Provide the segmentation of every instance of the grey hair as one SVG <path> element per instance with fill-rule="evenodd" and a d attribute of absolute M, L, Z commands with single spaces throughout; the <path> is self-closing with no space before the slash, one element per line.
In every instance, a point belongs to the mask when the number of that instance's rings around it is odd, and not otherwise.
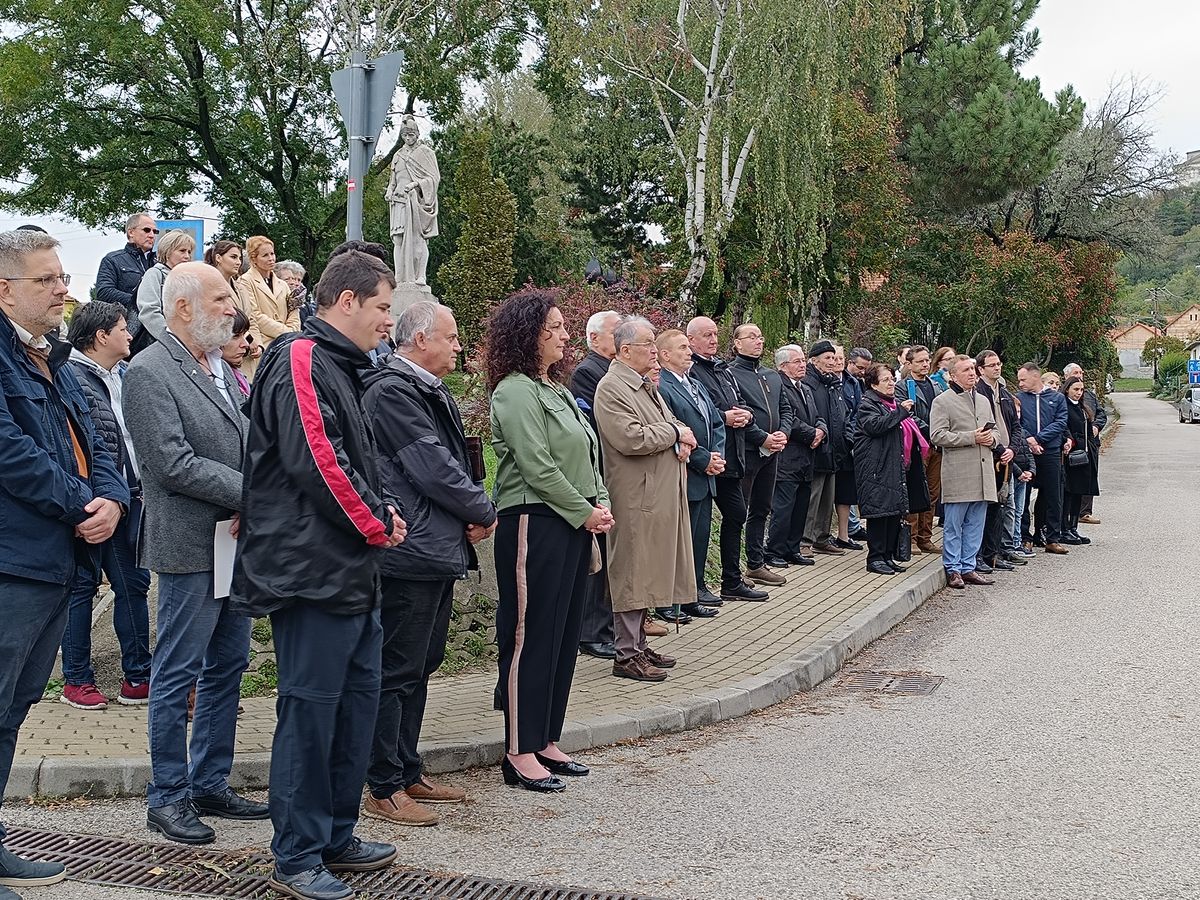
<path fill-rule="evenodd" d="M 619 313 L 613 310 L 605 310 L 593 314 L 588 320 L 585 327 L 585 337 L 588 347 L 592 349 L 592 334 L 600 332 L 605 322 L 610 318 L 615 317 L 619 320 L 621 317 Z"/>
<path fill-rule="evenodd" d="M 286 277 L 289 273 L 303 279 L 306 273 L 305 268 L 298 262 L 291 260 L 284 260 L 276 263 L 274 267 L 273 272 L 282 278 Z"/>
<path fill-rule="evenodd" d="M 1070 377 L 1072 373 L 1077 372 L 1082 373 L 1083 369 L 1081 365 L 1077 363 L 1069 363 L 1063 368 L 1063 377 Z"/>
<path fill-rule="evenodd" d="M 653 336 L 654 328 L 651 322 L 642 316 L 631 315 L 623 317 L 613 331 L 614 347 L 616 352 L 619 353 L 623 345 L 631 343 L 641 328 L 648 328 Z"/>
<path fill-rule="evenodd" d="M 203 286 L 199 274 L 180 270 L 176 267 L 168 272 L 163 284 L 161 292 L 163 316 L 170 323 L 177 315 L 177 301 L 182 298 L 188 301 L 189 305 L 193 305 L 203 297 Z"/>
<path fill-rule="evenodd" d="M 401 348 L 414 348 L 417 334 L 423 333 L 428 336 L 433 330 L 439 311 L 444 310 L 450 311 L 448 307 L 434 300 L 422 300 L 413 303 L 404 309 L 397 318 L 394 334 L 396 345 Z"/>
<path fill-rule="evenodd" d="M 164 261 L 176 250 L 183 246 L 187 246 L 190 252 L 194 254 L 196 248 L 195 239 L 190 232 L 182 230 L 171 230 L 160 237 L 156 250 L 158 257 Z"/>
<path fill-rule="evenodd" d="M 776 368 L 791 361 L 790 357 L 794 354 L 802 358 L 805 358 L 805 351 L 800 345 L 794 344 L 787 344 L 777 349 L 774 354 L 775 366 Z"/>
<path fill-rule="evenodd" d="M 136 224 L 143 218 L 148 218 L 154 221 L 154 217 L 149 211 L 141 211 L 131 214 L 127 219 L 125 229 L 126 233 L 133 229 Z"/>
<path fill-rule="evenodd" d="M 860 347 L 856 347 L 851 349 L 848 355 L 848 360 L 852 361 L 856 359 L 862 359 L 868 362 L 873 361 L 873 355 L 868 349 Z"/>
<path fill-rule="evenodd" d="M 8 273 L 17 278 L 25 269 L 24 262 L 26 257 L 35 252 L 54 249 L 60 246 L 60 242 L 47 233 L 29 230 L 0 231 L 0 273 Z"/>

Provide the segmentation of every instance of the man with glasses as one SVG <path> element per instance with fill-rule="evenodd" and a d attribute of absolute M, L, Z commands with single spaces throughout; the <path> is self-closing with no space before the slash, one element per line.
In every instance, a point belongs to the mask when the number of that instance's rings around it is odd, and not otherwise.
<path fill-rule="evenodd" d="M 126 309 L 127 328 L 134 338 L 140 329 L 137 312 L 137 291 L 143 276 L 156 263 L 155 243 L 159 230 L 151 213 L 142 211 L 128 216 L 125 229 L 127 242 L 124 248 L 110 252 L 101 261 L 95 283 L 95 299 L 120 304 Z"/>
<path fill-rule="evenodd" d="M 24 231 L 0 233 L 0 468 L 0 654 L 0 799 L 3 795 L 13 761 L 18 731 L 32 704 L 42 699 L 65 629 L 68 603 L 77 569 L 99 569 L 99 546 L 111 537 L 130 501 L 129 491 L 110 454 L 96 434 L 84 393 L 68 360 L 71 347 L 53 337 L 62 322 L 68 281 L 56 251 L 59 242 L 45 233 Z M 52 884 L 66 876 L 60 863 L 36 863 L 19 858 L 3 847 L 4 829 L 0 825 L 0 900 L 13 900 L 18 896 L 10 887 Z"/>

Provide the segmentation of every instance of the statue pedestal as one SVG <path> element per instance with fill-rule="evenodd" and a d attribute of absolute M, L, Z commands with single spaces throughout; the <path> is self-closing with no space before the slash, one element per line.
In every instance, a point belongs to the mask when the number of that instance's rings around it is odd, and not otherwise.
<path fill-rule="evenodd" d="M 407 307 L 418 301 L 436 301 L 428 285 L 411 282 L 398 283 L 392 294 L 391 312 L 394 317 L 398 316 Z"/>

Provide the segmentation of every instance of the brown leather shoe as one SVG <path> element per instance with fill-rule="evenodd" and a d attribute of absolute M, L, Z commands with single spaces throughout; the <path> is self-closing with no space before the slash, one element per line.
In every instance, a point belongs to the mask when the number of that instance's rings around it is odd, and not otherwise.
<path fill-rule="evenodd" d="M 658 653 L 651 648 L 647 647 L 643 654 L 653 666 L 663 669 L 668 669 L 676 666 L 677 660 L 673 657 Z"/>
<path fill-rule="evenodd" d="M 1065 555 L 1069 553 L 1069 550 L 1065 547 L 1058 543 L 1047 543 L 1044 549 L 1044 552 L 1058 555 Z"/>
<path fill-rule="evenodd" d="M 813 545 L 813 549 L 815 553 L 820 553 L 830 555 L 843 555 L 846 551 L 841 548 L 836 546 L 831 542 L 820 542 Z"/>
<path fill-rule="evenodd" d="M 663 669 L 656 666 L 643 653 L 625 661 L 616 660 L 613 664 L 612 674 L 617 677 L 627 678 L 638 681 L 651 682 L 661 682 L 666 680 L 668 673 Z"/>
<path fill-rule="evenodd" d="M 644 619 L 643 628 L 645 634 L 650 637 L 659 637 L 669 635 L 669 630 L 666 625 L 652 618 L 647 614 Z"/>
<path fill-rule="evenodd" d="M 956 572 L 948 572 L 946 573 L 947 579 L 947 587 L 955 589 L 964 589 L 965 587 L 963 576 Z"/>
<path fill-rule="evenodd" d="M 466 795 L 465 790 L 431 781 L 423 776 L 420 780 L 405 789 L 405 793 L 414 800 L 425 803 L 443 804 L 464 802 Z"/>
<path fill-rule="evenodd" d="M 993 585 L 995 580 L 971 571 L 973 572 L 961 573 L 961 579 L 965 584 L 974 585 Z"/>
<path fill-rule="evenodd" d="M 364 816 L 406 826 L 424 827 L 438 825 L 439 815 L 432 810 L 422 806 L 401 789 L 385 800 L 378 800 L 368 791 L 365 796 L 362 809 Z"/>
<path fill-rule="evenodd" d="M 933 554 L 941 553 L 941 549 L 931 541 L 918 541 L 917 546 L 922 553 Z"/>
<path fill-rule="evenodd" d="M 787 583 L 787 578 L 771 571 L 764 566 L 758 568 L 749 570 L 745 573 L 746 577 L 757 584 L 763 584 L 773 586 L 781 586 Z"/>
<path fill-rule="evenodd" d="M 1089 514 L 1081 516 L 1078 521 L 1082 524 L 1096 525 L 1101 524 L 1101 520 L 1098 518 Z"/>

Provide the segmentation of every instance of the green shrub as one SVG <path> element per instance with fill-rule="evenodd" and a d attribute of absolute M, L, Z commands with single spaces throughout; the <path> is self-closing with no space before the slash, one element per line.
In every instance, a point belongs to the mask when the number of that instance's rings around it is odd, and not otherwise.
<path fill-rule="evenodd" d="M 1185 352 L 1171 352 L 1164 355 L 1159 362 L 1157 378 L 1160 384 L 1167 384 L 1171 381 L 1182 377 L 1186 374 L 1189 357 Z"/>

